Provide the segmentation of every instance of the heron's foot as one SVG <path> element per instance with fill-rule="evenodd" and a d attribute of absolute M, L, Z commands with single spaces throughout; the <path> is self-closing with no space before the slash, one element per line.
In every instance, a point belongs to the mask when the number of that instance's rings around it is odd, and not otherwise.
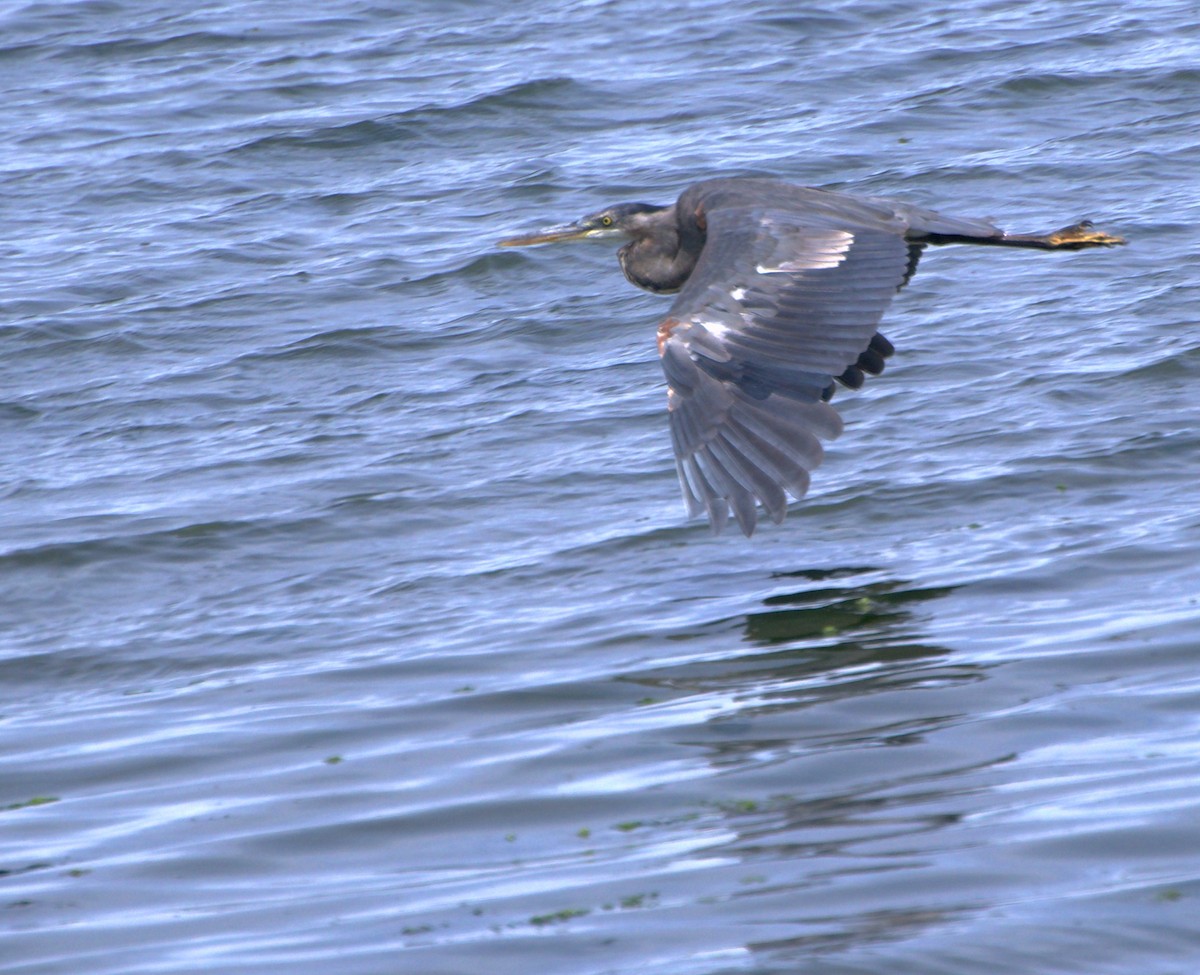
<path fill-rule="evenodd" d="M 1057 249 L 1078 249 L 1095 246 L 1104 246 L 1109 247 L 1127 243 L 1123 237 L 1108 234 L 1095 229 L 1091 221 L 1084 221 L 1077 224 L 1062 228 L 1046 235 L 1045 239 L 1050 247 Z"/>

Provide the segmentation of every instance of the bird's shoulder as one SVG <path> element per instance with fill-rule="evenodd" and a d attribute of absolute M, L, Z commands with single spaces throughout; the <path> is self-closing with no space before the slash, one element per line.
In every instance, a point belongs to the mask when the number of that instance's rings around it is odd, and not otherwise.
<path fill-rule="evenodd" d="M 682 193 L 677 204 L 678 213 L 696 218 L 708 233 L 726 231 L 738 227 L 745 229 L 756 223 L 768 223 L 785 217 L 790 225 L 815 229 L 841 229 L 853 232 L 876 231 L 904 236 L 909 229 L 908 206 L 890 199 L 860 196 L 813 186 L 806 186 L 775 179 L 755 177 L 723 177 L 697 182 Z M 722 215 L 736 213 L 736 221 L 722 220 Z"/>

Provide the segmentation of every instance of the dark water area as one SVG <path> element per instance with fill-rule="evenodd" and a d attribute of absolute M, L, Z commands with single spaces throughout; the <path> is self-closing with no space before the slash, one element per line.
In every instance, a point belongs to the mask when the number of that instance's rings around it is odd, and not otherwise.
<path fill-rule="evenodd" d="M 0 288 L 0 973 L 56 973 L 572 973 L 1187 973 L 1200 968 L 1200 409 L 1200 203 L 1200 28 L 1187 2 L 964 3 L 947 10 L 849 0 L 809 11 L 784 2 L 459 2 L 180 5 L 105 0 L 8 4 L 0 10 L 3 213 Z M 835 400 L 847 426 L 788 519 L 747 539 L 686 518 L 673 468 L 654 330 L 668 303 L 627 286 L 608 246 L 497 251 L 495 240 L 626 200 L 670 201 L 689 182 L 719 174 L 760 174 L 908 201 L 1033 232 L 1088 218 L 1131 241 L 1121 250 L 1064 254 L 936 249 L 889 311 L 885 331 L 899 349 L 883 377 Z"/>

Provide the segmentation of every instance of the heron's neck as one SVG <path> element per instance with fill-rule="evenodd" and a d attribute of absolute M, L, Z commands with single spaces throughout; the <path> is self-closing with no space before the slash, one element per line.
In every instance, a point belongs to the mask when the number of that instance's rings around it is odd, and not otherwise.
<path fill-rule="evenodd" d="M 693 271 L 699 251 L 699 246 L 693 246 L 691 241 L 682 241 L 674 218 L 673 207 L 649 215 L 646 225 L 634 240 L 622 247 L 618 253 L 620 264 L 627 279 L 636 286 L 655 293 L 672 293 L 679 290 Z"/>

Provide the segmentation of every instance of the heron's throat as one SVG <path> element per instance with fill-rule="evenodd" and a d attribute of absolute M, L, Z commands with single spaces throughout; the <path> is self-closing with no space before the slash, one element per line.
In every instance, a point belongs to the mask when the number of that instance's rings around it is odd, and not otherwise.
<path fill-rule="evenodd" d="M 637 287 L 655 293 L 666 294 L 678 292 L 691 273 L 696 263 L 696 253 L 681 247 L 678 234 L 674 228 L 658 227 L 653 235 L 639 236 L 619 250 L 618 256 L 622 270 L 628 280 Z"/>

